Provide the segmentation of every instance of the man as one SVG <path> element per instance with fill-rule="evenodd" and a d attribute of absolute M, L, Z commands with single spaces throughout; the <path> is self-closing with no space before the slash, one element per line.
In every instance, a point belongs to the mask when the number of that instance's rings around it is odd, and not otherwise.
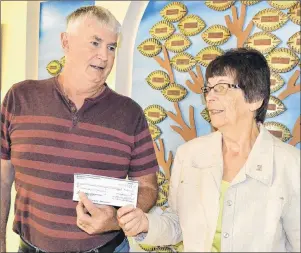
<path fill-rule="evenodd" d="M 116 209 L 111 206 L 96 206 L 83 194 L 78 204 L 72 200 L 74 173 L 92 174 L 120 178 L 128 178 L 139 181 L 138 207 L 147 212 L 154 206 L 157 196 L 156 172 L 158 167 L 148 126 L 142 110 L 139 105 L 129 98 L 120 95 L 111 90 L 105 82 L 113 66 L 120 27 L 119 23 L 109 11 L 97 6 L 81 7 L 67 17 L 67 31 L 61 34 L 61 42 L 66 60 L 63 72 L 57 77 L 39 81 L 27 80 L 14 85 L 9 91 L 4 99 L 2 108 L 1 183 L 1 251 L 5 253 L 5 233 L 10 204 L 11 184 L 15 181 L 16 190 L 15 215 L 13 230 L 21 236 L 20 252 L 116 252 L 129 251 L 128 243 L 116 219 Z"/>

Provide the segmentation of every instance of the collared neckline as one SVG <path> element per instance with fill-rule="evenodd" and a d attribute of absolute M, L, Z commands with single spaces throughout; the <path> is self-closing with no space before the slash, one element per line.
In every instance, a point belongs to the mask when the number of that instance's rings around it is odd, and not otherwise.
<path fill-rule="evenodd" d="M 273 180 L 273 173 L 274 151 L 274 139 L 271 133 L 260 123 L 260 132 L 256 139 L 256 140 L 249 155 L 245 165 L 245 173 L 249 176 L 271 187 Z"/>
<path fill-rule="evenodd" d="M 260 131 L 250 152 L 246 162 L 232 181 L 231 185 L 241 182 L 245 180 L 247 175 L 252 178 L 261 182 L 269 186 L 273 185 L 272 184 L 273 178 L 273 170 L 274 140 L 272 134 L 261 124 L 259 124 L 259 129 Z M 210 170 L 215 180 L 217 186 L 219 189 L 222 178 L 223 172 L 222 136 L 221 131 L 217 131 L 211 134 L 211 138 L 207 140 L 211 143 L 207 147 L 205 155 L 199 156 L 200 155 L 194 157 L 192 162 L 192 166 L 200 168 L 200 169 L 211 168 Z M 202 138 L 199 139 L 202 141 Z"/>
<path fill-rule="evenodd" d="M 105 82 L 104 84 L 105 88 L 102 91 L 102 92 L 95 97 L 91 98 L 86 98 L 85 101 L 90 102 L 96 102 L 101 99 L 105 97 L 110 93 L 111 93 L 111 90 Z M 68 99 L 65 95 L 63 91 L 62 93 L 61 87 L 59 83 L 58 78 L 59 75 L 58 75 L 54 77 L 53 78 L 55 88 L 59 93 L 59 94 L 67 99 Z"/>
<path fill-rule="evenodd" d="M 273 166 L 274 142 L 273 137 L 265 127 L 261 123 L 259 126 L 260 132 L 256 139 L 254 144 L 245 163 L 241 169 L 232 181 L 231 184 L 233 185 L 244 181 L 246 178 L 248 176 L 268 186 L 272 186 L 273 176 Z"/>

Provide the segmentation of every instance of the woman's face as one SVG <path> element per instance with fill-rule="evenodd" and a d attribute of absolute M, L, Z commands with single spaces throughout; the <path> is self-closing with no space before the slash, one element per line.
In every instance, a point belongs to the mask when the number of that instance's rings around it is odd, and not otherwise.
<path fill-rule="evenodd" d="M 254 118 L 254 113 L 252 109 L 252 104 L 246 102 L 245 100 L 243 91 L 239 88 L 230 88 L 227 84 L 233 85 L 237 85 L 234 77 L 229 75 L 225 76 L 216 76 L 208 79 L 207 86 L 212 87 L 217 84 L 221 84 L 212 89 L 206 95 L 206 102 L 209 113 L 211 119 L 211 123 L 215 128 L 219 129 L 230 126 L 237 126 L 244 122 L 249 122 L 250 119 Z"/>

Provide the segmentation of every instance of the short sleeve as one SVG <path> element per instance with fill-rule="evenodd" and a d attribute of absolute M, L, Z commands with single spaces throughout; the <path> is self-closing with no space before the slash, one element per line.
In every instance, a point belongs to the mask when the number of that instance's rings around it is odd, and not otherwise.
<path fill-rule="evenodd" d="M 11 154 L 11 142 L 9 130 L 11 125 L 12 117 L 14 109 L 14 105 L 12 92 L 13 91 L 9 90 L 5 97 L 1 106 L 1 159 L 8 160 L 10 160 Z"/>
<path fill-rule="evenodd" d="M 135 127 L 134 144 L 134 148 L 132 149 L 130 166 L 129 173 L 128 172 L 129 177 L 137 177 L 157 172 L 159 169 L 156 157 L 152 138 L 148 126 L 146 119 L 142 110 L 142 108 L 139 112 L 138 119 Z"/>

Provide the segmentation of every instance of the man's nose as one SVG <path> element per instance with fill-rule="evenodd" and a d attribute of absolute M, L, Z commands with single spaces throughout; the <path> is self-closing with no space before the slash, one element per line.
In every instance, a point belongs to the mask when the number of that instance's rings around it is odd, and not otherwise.
<path fill-rule="evenodd" d="M 97 56 L 97 57 L 103 61 L 107 61 L 108 59 L 108 51 L 107 47 L 103 45 L 104 46 L 102 46 L 98 49 Z"/>

